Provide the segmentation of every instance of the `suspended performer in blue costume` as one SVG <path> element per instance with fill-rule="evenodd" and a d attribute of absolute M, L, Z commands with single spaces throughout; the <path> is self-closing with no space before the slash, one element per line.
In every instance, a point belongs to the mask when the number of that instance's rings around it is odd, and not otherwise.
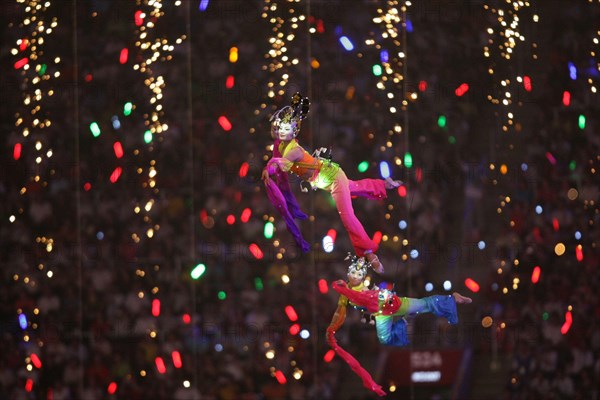
<path fill-rule="evenodd" d="M 341 295 L 338 308 L 348 303 L 374 316 L 378 339 L 383 345 L 398 346 L 405 346 L 409 344 L 405 317 L 409 315 L 428 313 L 432 313 L 437 316 L 446 318 L 450 324 L 458 324 L 458 318 L 456 304 L 466 304 L 471 303 L 472 299 L 455 292 L 451 295 L 434 295 L 418 299 L 398 296 L 393 292 L 385 288 L 377 288 L 369 290 L 364 284 L 349 279 L 349 281 L 338 280 L 332 284 L 333 289 Z M 350 255 L 352 262 L 349 268 L 348 275 L 357 275 L 366 278 L 369 263 L 362 258 Z"/>
<path fill-rule="evenodd" d="M 347 259 L 351 260 L 347 275 L 348 281 L 338 280 L 331 285 L 340 295 L 335 313 L 326 331 L 326 338 L 329 345 L 351 368 L 361 379 L 364 387 L 372 391 L 379 396 L 386 396 L 381 386 L 375 382 L 369 372 L 363 368 L 359 361 L 338 344 L 335 334 L 344 324 L 346 317 L 346 310 L 349 305 L 365 313 L 370 313 L 375 319 L 377 335 L 381 344 L 393 346 L 404 346 L 409 344 L 404 316 L 428 312 L 447 318 L 450 323 L 455 324 L 459 321 L 456 310 L 456 304 L 472 303 L 471 299 L 456 293 L 446 296 L 436 295 L 418 299 L 404 297 L 400 298 L 396 294 L 385 288 L 376 287 L 369 289 L 366 281 L 368 268 L 372 268 L 372 264 L 363 257 L 358 257 L 349 253 Z M 394 322 L 396 316 L 403 317 Z"/>

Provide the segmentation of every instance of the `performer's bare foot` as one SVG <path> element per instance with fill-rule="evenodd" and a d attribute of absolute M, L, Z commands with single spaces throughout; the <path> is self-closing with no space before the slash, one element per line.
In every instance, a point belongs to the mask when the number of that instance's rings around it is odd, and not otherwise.
<path fill-rule="evenodd" d="M 454 299 L 457 304 L 467 304 L 472 302 L 472 299 L 468 297 L 463 296 L 457 292 L 455 292 L 451 295 L 453 295 Z"/>
<path fill-rule="evenodd" d="M 388 177 L 386 178 L 385 179 L 385 188 L 388 189 L 393 189 L 397 188 L 403 184 L 404 183 L 400 180 L 394 180 L 389 177 Z"/>
<path fill-rule="evenodd" d="M 384 273 L 384 268 L 382 264 L 379 260 L 376 254 L 370 252 L 365 254 L 365 256 L 366 260 L 370 263 L 374 271 L 380 274 Z"/>

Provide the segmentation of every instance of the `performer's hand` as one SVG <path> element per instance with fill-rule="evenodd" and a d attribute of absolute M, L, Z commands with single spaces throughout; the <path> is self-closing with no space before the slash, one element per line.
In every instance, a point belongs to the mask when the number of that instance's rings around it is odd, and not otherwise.
<path fill-rule="evenodd" d="M 305 181 L 301 181 L 300 185 L 301 187 L 301 191 L 305 193 L 309 192 L 309 191 L 312 187 L 309 183 Z"/>
<path fill-rule="evenodd" d="M 341 279 L 334 282 L 333 281 L 333 286 L 336 287 L 347 287 L 347 283 L 343 280 L 342 281 Z"/>
<path fill-rule="evenodd" d="M 264 168 L 262 172 L 262 174 L 261 179 L 266 182 L 270 180 L 270 176 L 268 172 L 267 168 Z"/>

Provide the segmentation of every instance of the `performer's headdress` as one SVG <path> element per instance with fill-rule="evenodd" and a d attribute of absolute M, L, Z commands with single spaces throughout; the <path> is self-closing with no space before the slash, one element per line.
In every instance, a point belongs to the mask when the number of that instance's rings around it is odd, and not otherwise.
<path fill-rule="evenodd" d="M 271 125 L 271 135 L 275 140 L 278 136 L 279 128 L 281 123 L 291 124 L 294 138 L 296 137 L 300 130 L 301 122 L 308 114 L 310 106 L 309 98 L 303 96 L 299 93 L 295 93 L 292 98 L 291 104 L 290 106 L 286 106 L 275 112 L 270 119 Z"/>
<path fill-rule="evenodd" d="M 349 252 L 345 259 L 346 260 L 351 260 L 351 264 L 348 268 L 348 272 L 349 274 L 351 270 L 361 270 L 366 277 L 367 274 L 367 268 L 372 267 L 370 262 L 368 261 L 363 257 L 358 257 Z"/>

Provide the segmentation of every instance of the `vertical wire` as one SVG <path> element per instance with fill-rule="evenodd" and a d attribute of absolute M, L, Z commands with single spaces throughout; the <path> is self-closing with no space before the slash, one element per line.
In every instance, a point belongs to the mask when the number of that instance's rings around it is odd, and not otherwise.
<path fill-rule="evenodd" d="M 79 117 L 80 113 L 79 108 L 79 90 L 78 37 L 77 31 L 78 27 L 77 14 L 77 0 L 72 0 L 73 25 L 72 32 L 73 72 L 73 110 L 75 166 L 75 190 L 76 231 L 75 240 L 76 241 L 75 262 L 77 271 L 78 287 L 78 301 L 79 305 L 78 314 L 78 322 L 79 336 L 77 353 L 80 371 L 84 369 L 84 353 L 82 344 L 83 338 L 83 282 L 82 259 L 81 217 L 81 198 L 80 183 L 81 179 L 80 164 L 80 145 L 79 132 L 80 124 Z M 78 383 L 79 392 L 83 394 L 83 379 L 80 379 Z"/>
<path fill-rule="evenodd" d="M 187 125 L 190 144 L 189 148 L 190 166 L 190 190 L 192 198 L 191 204 L 190 239 L 190 256 L 192 260 L 195 260 L 195 204 L 193 200 L 195 186 L 193 132 L 193 109 L 192 86 L 192 54 L 191 31 L 191 20 L 190 1 L 186 2 L 186 24 L 187 46 L 187 78 L 188 82 L 187 89 Z"/>
<path fill-rule="evenodd" d="M 196 260 L 195 243 L 195 193 L 194 154 L 193 119 L 192 77 L 192 54 L 191 31 L 191 16 L 190 1 L 186 1 L 186 39 L 187 55 L 186 53 L 187 79 L 188 83 L 186 92 L 187 100 L 187 125 L 189 141 L 189 185 L 190 209 L 189 262 L 193 264 Z M 198 345 L 197 340 L 197 335 L 193 334 L 193 381 L 194 387 L 198 389 L 193 392 L 196 400 L 196 395 L 200 392 L 198 374 L 198 370 L 197 349 Z M 194 313 L 197 314 L 196 290 L 196 286 L 192 280 L 191 286 L 192 288 L 192 304 L 194 304 Z M 193 319 L 192 326 L 197 322 Z M 183 269 L 187 265 L 184 261 Z"/>
<path fill-rule="evenodd" d="M 314 380 L 313 384 L 317 388 L 319 387 L 318 358 L 319 338 L 320 338 L 318 322 L 317 293 L 317 269 L 314 252 L 315 236 L 315 222 L 314 213 L 315 215 L 314 197 L 313 193 L 310 193 L 310 201 L 309 205 L 310 211 L 310 231 L 311 245 L 314 249 L 309 253 L 309 257 L 312 274 L 311 284 L 312 304 L 312 315 L 313 357 L 313 372 Z M 313 98 L 312 68 L 311 65 L 312 49 L 312 45 L 310 28 L 311 0 L 306 0 L 306 23 L 307 33 L 306 64 L 307 95 L 311 102 Z M 314 123 L 314 118 L 309 118 L 309 148 L 313 150 L 314 144 L 313 135 Z"/>
<path fill-rule="evenodd" d="M 407 103 L 404 109 L 404 140 L 405 154 L 410 151 L 409 132 L 409 111 L 408 109 L 410 104 L 407 100 L 407 87 L 406 83 L 408 80 L 408 62 L 406 18 L 408 13 L 406 13 L 407 7 L 405 2 L 402 7 L 402 44 L 404 55 L 403 72 L 404 82 L 402 87 L 403 93 L 402 97 Z M 408 195 L 406 205 L 406 217 L 407 225 L 406 236 L 409 246 L 412 246 L 411 227 L 411 208 L 410 203 L 411 195 Z M 410 269 L 410 253 L 406 260 L 406 266 L 408 273 L 408 291 L 412 296 L 412 275 Z M 407 193 L 411 194 L 409 183 L 410 174 L 405 164 L 405 184 L 407 189 Z M 411 379 L 410 390 L 410 399 L 414 400 L 415 396 L 415 389 L 414 384 Z M 413 341 L 411 341 L 409 346 L 409 350 L 411 353 L 414 349 Z"/>

